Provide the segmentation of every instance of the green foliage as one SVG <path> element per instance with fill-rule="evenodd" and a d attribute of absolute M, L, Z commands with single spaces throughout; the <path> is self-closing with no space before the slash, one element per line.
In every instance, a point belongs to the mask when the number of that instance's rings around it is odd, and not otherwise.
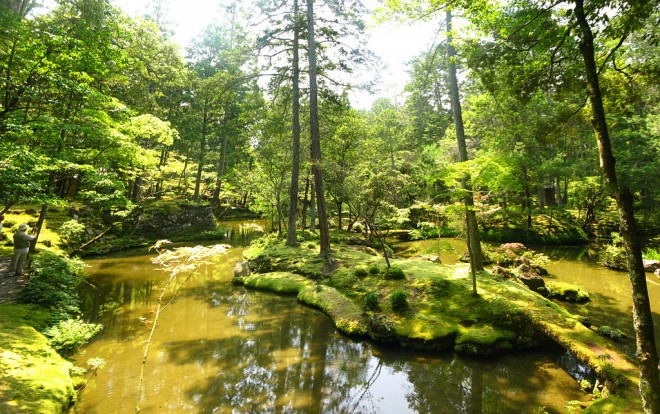
<path fill-rule="evenodd" d="M 32 274 L 28 284 L 18 293 L 17 298 L 20 302 L 38 304 L 50 310 L 53 314 L 54 319 L 65 319 L 70 316 L 79 314 L 79 302 L 76 289 L 83 279 L 83 270 L 85 265 L 80 259 L 70 259 L 45 251 L 35 255 L 32 265 Z"/>
<path fill-rule="evenodd" d="M 602 335 L 610 338 L 616 341 L 620 341 L 628 337 L 625 333 L 618 329 L 607 325 L 597 327 L 597 332 Z"/>
<path fill-rule="evenodd" d="M 643 255 L 644 259 L 649 260 L 660 260 L 660 248 L 646 248 L 643 253 Z"/>
<path fill-rule="evenodd" d="M 386 268 L 384 275 L 385 279 L 398 280 L 405 279 L 405 275 L 402 269 L 398 267 L 388 267 L 390 268 Z"/>
<path fill-rule="evenodd" d="M 368 271 L 370 275 L 377 275 L 380 273 L 380 269 L 379 266 L 374 264 L 369 267 Z"/>
<path fill-rule="evenodd" d="M 528 250 L 521 253 L 521 257 L 527 261 L 528 261 L 530 266 L 536 269 L 545 269 L 548 265 L 550 263 L 550 259 L 545 255 L 540 253 L 536 253 Z"/>
<path fill-rule="evenodd" d="M 62 224 L 59 233 L 60 238 L 58 246 L 67 253 L 71 253 L 81 246 L 85 232 L 85 226 L 74 219 L 72 219 Z"/>
<path fill-rule="evenodd" d="M 408 307 L 408 303 L 407 294 L 405 290 L 401 289 L 395 289 L 390 296 L 390 301 L 392 309 L 396 312 L 401 312 L 405 311 Z"/>
<path fill-rule="evenodd" d="M 378 294 L 374 292 L 368 292 L 364 297 L 364 305 L 365 309 L 369 311 L 373 311 L 377 309 L 378 307 L 379 301 Z"/>
<path fill-rule="evenodd" d="M 45 331 L 44 333 L 49 339 L 49 344 L 61 355 L 66 358 L 70 358 L 74 356 L 82 345 L 86 343 L 102 329 L 101 324 L 92 324 L 86 323 L 78 319 L 67 319 L 59 322 Z"/>
<path fill-rule="evenodd" d="M 369 273 L 367 269 L 363 267 L 357 267 L 353 272 L 355 276 L 361 278 L 366 277 Z"/>
<path fill-rule="evenodd" d="M 612 242 L 604 247 L 599 253 L 598 262 L 603 266 L 614 269 L 621 270 L 627 270 L 628 267 L 626 253 L 622 240 L 619 234 L 615 232 L 611 234 L 612 238 Z"/>

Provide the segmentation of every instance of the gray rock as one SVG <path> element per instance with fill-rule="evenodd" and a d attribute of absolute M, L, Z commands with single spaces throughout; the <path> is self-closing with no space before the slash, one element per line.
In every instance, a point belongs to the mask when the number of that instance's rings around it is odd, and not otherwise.
<path fill-rule="evenodd" d="M 235 266 L 233 270 L 234 277 L 245 277 L 250 275 L 250 271 L 249 264 L 247 261 L 241 261 L 243 262 L 238 262 Z"/>
<path fill-rule="evenodd" d="M 517 275 L 518 279 L 530 289 L 536 292 L 539 289 L 543 289 L 542 290 L 546 288 L 544 279 L 533 269 L 529 265 L 523 264 L 516 269 L 518 274 Z"/>
<path fill-rule="evenodd" d="M 660 261 L 658 260 L 643 260 L 645 272 L 654 273 L 660 270 Z"/>

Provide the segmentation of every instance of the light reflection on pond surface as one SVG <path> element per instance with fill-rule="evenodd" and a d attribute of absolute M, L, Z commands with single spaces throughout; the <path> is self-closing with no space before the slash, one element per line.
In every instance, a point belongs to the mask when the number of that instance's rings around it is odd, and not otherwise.
<path fill-rule="evenodd" d="M 318 311 L 298 304 L 295 298 L 248 290 L 231 284 L 232 267 L 241 257 L 241 247 L 232 250 L 216 264 L 206 266 L 183 287 L 174 302 L 161 314 L 146 368 L 144 398 L 140 405 L 143 413 L 532 413 L 543 406 L 551 413 L 566 412 L 567 401 L 587 398 L 578 390 L 576 382 L 554 362 L 563 354 L 558 350 L 507 356 L 491 360 L 471 360 L 443 354 L 429 354 L 377 346 L 367 341 L 354 341 L 339 334 L 328 319 Z M 91 285 L 83 292 L 85 313 L 91 320 L 103 323 L 104 332 L 85 349 L 80 361 L 93 357 L 106 358 L 107 365 L 83 392 L 76 410 L 80 414 L 135 412 L 138 378 L 148 329 L 143 318 L 150 319 L 164 275 L 154 270 L 148 255 L 110 257 L 90 261 Z"/>

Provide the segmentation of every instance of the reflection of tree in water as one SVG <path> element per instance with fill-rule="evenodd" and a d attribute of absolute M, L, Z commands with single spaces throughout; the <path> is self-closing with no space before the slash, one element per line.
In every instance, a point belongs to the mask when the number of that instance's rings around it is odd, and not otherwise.
<path fill-rule="evenodd" d="M 285 300 L 280 297 L 234 289 L 233 291 L 215 292 L 214 299 L 210 304 L 222 308 L 223 313 L 233 320 L 238 332 L 223 339 L 168 342 L 168 358 L 174 363 L 187 364 L 193 363 L 218 371 L 205 382 L 198 382 L 188 387 L 187 394 L 200 408 L 200 412 L 250 412 L 323 413 L 346 412 L 351 399 L 354 384 L 367 381 L 367 367 L 365 361 L 370 352 L 363 345 L 347 341 L 339 336 L 324 315 L 304 309 L 300 312 L 291 312 L 292 307 L 298 306 L 295 299 Z"/>

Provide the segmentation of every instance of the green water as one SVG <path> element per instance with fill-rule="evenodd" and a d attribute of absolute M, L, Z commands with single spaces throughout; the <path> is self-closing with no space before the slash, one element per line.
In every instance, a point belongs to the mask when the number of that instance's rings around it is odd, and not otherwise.
<path fill-rule="evenodd" d="M 366 341 L 356 341 L 340 335 L 326 317 L 318 311 L 298 304 L 295 298 L 248 290 L 231 284 L 232 267 L 241 257 L 242 247 L 252 236 L 238 228 L 240 223 L 230 223 L 225 241 L 236 245 L 226 256 L 200 270 L 179 290 L 176 298 L 161 314 L 146 364 L 140 409 L 144 413 L 536 413 L 543 407 L 550 413 L 565 413 L 568 400 L 589 400 L 578 388 L 576 381 L 559 366 L 558 360 L 571 371 L 580 371 L 561 349 L 511 355 L 490 360 L 463 359 L 451 354 L 426 354 L 403 349 L 382 347 Z M 107 364 L 81 394 L 75 413 L 135 413 L 141 364 L 155 301 L 162 288 L 165 275 L 155 269 L 147 253 L 136 253 L 88 261 L 91 278 L 82 293 L 86 318 L 104 325 L 104 331 L 82 351 L 78 364 L 96 356 L 105 359 Z"/>

